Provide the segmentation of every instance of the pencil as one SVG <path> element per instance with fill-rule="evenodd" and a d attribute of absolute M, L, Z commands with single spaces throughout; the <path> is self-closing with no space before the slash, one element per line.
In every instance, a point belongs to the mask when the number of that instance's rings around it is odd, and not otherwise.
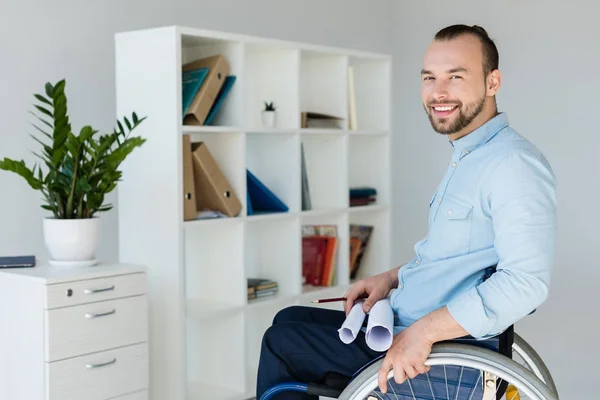
<path fill-rule="evenodd" d="M 345 301 L 348 299 L 345 297 L 339 297 L 335 298 L 329 298 L 313 300 L 310 302 L 315 303 L 324 303 L 341 301 Z M 367 298 L 369 296 L 364 294 L 360 296 L 355 300 L 362 300 Z"/>
<path fill-rule="evenodd" d="M 335 298 L 330 298 L 313 300 L 310 302 L 315 303 L 324 303 L 341 301 L 345 301 L 347 299 L 344 297 L 339 297 Z"/>

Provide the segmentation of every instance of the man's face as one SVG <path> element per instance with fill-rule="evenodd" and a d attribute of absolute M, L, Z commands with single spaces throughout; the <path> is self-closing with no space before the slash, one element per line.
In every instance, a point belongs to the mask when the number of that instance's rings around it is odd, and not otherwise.
<path fill-rule="evenodd" d="M 435 131 L 442 134 L 454 135 L 463 131 L 473 122 L 483 109 L 486 102 L 486 83 L 483 68 L 482 48 L 478 39 L 470 35 L 464 35 L 449 41 L 434 41 L 430 46 L 424 58 L 422 74 L 422 101 L 432 126 Z"/>

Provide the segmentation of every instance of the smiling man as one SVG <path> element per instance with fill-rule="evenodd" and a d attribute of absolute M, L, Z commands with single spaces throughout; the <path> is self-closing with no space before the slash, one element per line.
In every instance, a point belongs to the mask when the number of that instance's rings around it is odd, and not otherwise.
<path fill-rule="evenodd" d="M 290 307 L 278 313 L 263 339 L 257 386 L 257 397 L 277 383 L 288 381 L 320 382 L 329 371 L 350 376 L 362 366 L 381 354 L 368 348 L 362 331 L 350 345 L 340 341 L 337 331 L 357 299 L 367 297 L 362 308 L 368 313 L 375 302 L 389 296 L 397 323 L 393 342 L 384 358 L 379 375 L 380 388 L 386 391 L 388 371 L 394 369 L 394 379 L 400 383 L 428 370 L 424 364 L 435 342 L 466 336 L 482 340 L 499 334 L 543 303 L 548 295 L 554 256 L 556 220 L 555 178 L 552 169 L 543 155 L 534 145 L 509 126 L 507 114 L 498 112 L 495 96 L 501 85 L 498 51 L 484 29 L 477 26 L 453 25 L 438 31 L 426 52 L 421 73 L 423 106 L 434 130 L 448 139 L 452 152 L 448 167 L 429 204 L 428 234 L 414 245 L 414 257 L 407 264 L 357 282 L 346 293 L 345 312 L 307 307 Z M 277 399 L 317 399 L 307 394 L 283 393 Z M 496 272 L 484 279 L 493 265 Z"/>

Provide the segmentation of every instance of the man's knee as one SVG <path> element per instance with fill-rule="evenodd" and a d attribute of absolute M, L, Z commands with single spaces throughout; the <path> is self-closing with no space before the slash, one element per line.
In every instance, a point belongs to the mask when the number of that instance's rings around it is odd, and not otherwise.
<path fill-rule="evenodd" d="M 304 319 L 300 316 L 307 311 L 307 307 L 303 306 L 293 305 L 295 306 L 290 306 L 278 311 L 273 320 L 273 326 L 279 323 L 286 322 L 298 321 Z"/>

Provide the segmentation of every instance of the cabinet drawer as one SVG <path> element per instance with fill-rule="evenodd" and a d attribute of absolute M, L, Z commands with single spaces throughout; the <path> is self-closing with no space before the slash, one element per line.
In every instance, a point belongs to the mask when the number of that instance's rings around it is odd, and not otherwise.
<path fill-rule="evenodd" d="M 140 344 L 94 354 L 46 364 L 47 368 L 48 400 L 103 400 L 146 389 L 148 388 L 149 375 L 148 364 L 148 349 L 147 344 Z M 129 397 L 125 396 L 124 399 L 144 399 L 146 397 Z"/>
<path fill-rule="evenodd" d="M 148 322 L 147 299 L 145 295 L 127 298 L 100 302 L 46 311 L 47 336 L 45 361 L 54 361 L 90 353 L 147 341 L 147 328 Z"/>
<path fill-rule="evenodd" d="M 146 294 L 146 273 L 133 273 L 135 274 L 118 275 L 102 278 L 81 280 L 51 285 L 47 286 L 46 309 L 51 309 L 119 298 L 136 295 Z"/>

